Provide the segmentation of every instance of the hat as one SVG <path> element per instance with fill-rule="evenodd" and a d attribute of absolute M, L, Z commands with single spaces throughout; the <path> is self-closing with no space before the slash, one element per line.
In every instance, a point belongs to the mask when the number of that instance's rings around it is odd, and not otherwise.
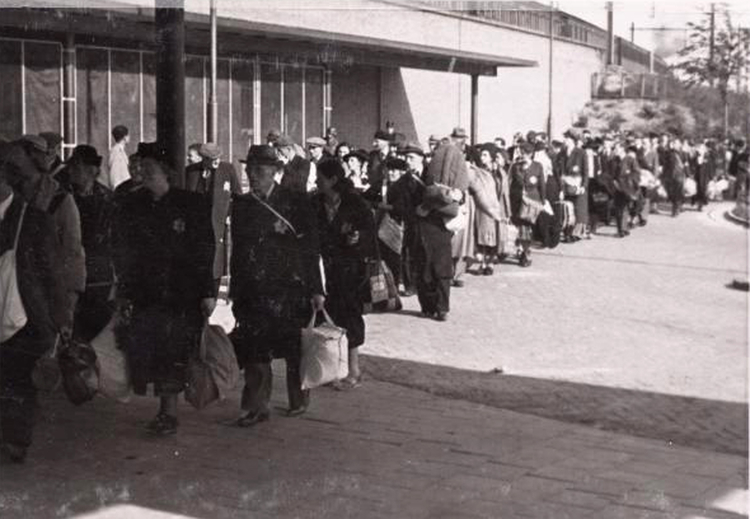
<path fill-rule="evenodd" d="M 417 143 L 413 142 L 407 142 L 404 147 L 399 150 L 399 152 L 405 155 L 412 153 L 413 154 L 417 154 L 423 156 L 425 155 L 424 151 L 421 146 Z"/>
<path fill-rule="evenodd" d="M 279 137 L 280 137 L 281 133 L 278 129 L 273 129 L 268 132 L 267 137 L 267 141 L 272 142 L 276 142 Z"/>
<path fill-rule="evenodd" d="M 458 127 L 454 127 L 450 136 L 453 138 L 467 138 L 468 136 L 464 128 Z"/>
<path fill-rule="evenodd" d="M 53 132 L 42 132 L 38 135 L 46 141 L 48 149 L 52 149 L 59 145 L 63 140 L 62 136 L 60 134 Z"/>
<path fill-rule="evenodd" d="M 328 129 L 327 127 L 326 134 L 328 135 L 337 136 L 337 131 L 335 127 L 329 127 Z"/>
<path fill-rule="evenodd" d="M 379 140 L 391 141 L 393 138 L 392 134 L 389 133 L 384 130 L 377 130 L 374 135 L 374 139 Z"/>
<path fill-rule="evenodd" d="M 25 134 L 20 137 L 19 142 L 23 143 L 27 143 L 39 151 L 46 153 L 48 149 L 47 141 L 39 135 L 29 134 Z"/>
<path fill-rule="evenodd" d="M 213 160 L 217 159 L 221 157 L 221 150 L 216 143 L 208 142 L 201 145 L 199 149 L 199 155 L 206 159 Z"/>
<path fill-rule="evenodd" d="M 249 165 L 263 165 L 280 166 L 282 162 L 278 159 L 276 151 L 273 146 L 267 145 L 252 145 L 249 149 L 245 160 L 240 160 L 241 163 L 245 163 Z"/>
<path fill-rule="evenodd" d="M 406 162 L 402 159 L 395 157 L 388 157 L 385 162 L 386 168 L 390 170 L 398 170 L 405 171 L 407 170 L 407 166 Z"/>
<path fill-rule="evenodd" d="M 430 134 L 428 141 L 430 144 L 435 143 L 439 143 L 441 139 L 436 134 L 432 134 L 431 136 Z"/>
<path fill-rule="evenodd" d="M 98 154 L 96 149 L 92 146 L 83 144 L 76 146 L 67 161 L 68 164 L 77 164 L 92 165 L 100 168 L 102 161 L 102 157 Z"/>
<path fill-rule="evenodd" d="M 278 138 L 275 143 L 276 148 L 277 147 L 293 147 L 295 144 L 294 140 L 288 135 L 287 134 L 283 134 L 278 137 Z"/>
<path fill-rule="evenodd" d="M 526 135 L 526 140 L 530 142 L 535 140 L 537 135 L 535 131 L 528 131 Z"/>
<path fill-rule="evenodd" d="M 365 150 L 361 149 L 356 150 L 352 151 L 345 156 L 343 161 L 348 162 L 349 159 L 353 157 L 358 159 L 363 164 L 369 160 L 369 154 Z"/>
<path fill-rule="evenodd" d="M 323 138 L 319 137 L 311 137 L 306 140 L 306 144 L 310 147 L 323 147 L 326 145 L 326 141 Z"/>
<path fill-rule="evenodd" d="M 522 152 L 526 154 L 533 154 L 535 150 L 535 148 L 534 144 L 528 142 L 524 142 L 519 146 Z"/>

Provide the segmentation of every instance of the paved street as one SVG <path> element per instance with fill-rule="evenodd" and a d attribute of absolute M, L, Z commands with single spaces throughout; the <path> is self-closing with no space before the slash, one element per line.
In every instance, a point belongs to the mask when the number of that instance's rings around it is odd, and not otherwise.
<path fill-rule="evenodd" d="M 198 413 L 183 403 L 178 436 L 153 440 L 141 431 L 155 411 L 155 401 L 136 397 L 127 405 L 100 399 L 75 408 L 60 395 L 44 397 L 36 442 L 26 466 L 0 466 L 0 515 L 3 519 L 62 517 L 167 517 L 167 513 L 196 518 L 448 518 L 735 519 L 747 516 L 746 294 L 725 287 L 745 270 L 747 234 L 717 213 L 687 213 L 676 220 L 659 216 L 626 241 L 605 237 L 536 254 L 531 270 L 504 264 L 494 278 L 467 277 L 467 286 L 455 292 L 455 305 L 449 323 L 436 323 L 406 313 L 369 316 L 365 385 L 351 392 L 316 389 L 310 411 L 301 418 L 274 417 L 251 431 L 229 426 L 238 415 L 239 390 L 227 401 Z M 282 377 L 276 377 L 273 404 L 285 406 Z M 228 322 L 226 306 L 214 318 Z M 492 367 L 503 367 L 504 373 L 488 373 Z"/>

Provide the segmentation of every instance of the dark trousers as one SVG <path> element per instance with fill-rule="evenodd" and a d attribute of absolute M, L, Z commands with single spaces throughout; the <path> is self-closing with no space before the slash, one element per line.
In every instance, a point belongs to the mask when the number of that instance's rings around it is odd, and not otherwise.
<path fill-rule="evenodd" d="M 244 367 L 245 373 L 245 385 L 243 389 L 241 405 L 243 411 L 250 413 L 268 412 L 272 390 L 273 378 L 271 363 L 246 363 Z M 286 381 L 289 405 L 290 410 L 309 405 L 309 390 L 301 390 L 300 357 L 286 358 Z"/>
<path fill-rule="evenodd" d="M 78 300 L 75 311 L 74 326 L 74 337 L 78 340 L 84 342 L 90 342 L 105 327 L 111 318 L 113 313 L 113 306 L 109 300 L 112 288 L 112 284 L 104 284 L 100 286 L 86 287 L 85 291 Z"/>
<path fill-rule="evenodd" d="M 417 285 L 418 299 L 422 310 L 429 313 L 440 312 L 448 312 L 450 309 L 449 300 L 450 302 L 450 294 L 451 278 L 434 278 L 429 282 L 425 281 L 424 276 L 419 276 Z"/>
<path fill-rule="evenodd" d="M 8 342 L 0 347 L 0 429 L 3 443 L 26 447 L 31 446 L 35 412 L 37 391 L 32 380 L 32 373 L 39 356 L 13 347 L 8 347 Z"/>
<path fill-rule="evenodd" d="M 614 199 L 614 210 L 616 223 L 618 234 L 623 234 L 627 229 L 625 221 L 626 217 L 626 212 L 628 211 L 629 201 L 629 197 L 621 192 L 616 192 Z"/>

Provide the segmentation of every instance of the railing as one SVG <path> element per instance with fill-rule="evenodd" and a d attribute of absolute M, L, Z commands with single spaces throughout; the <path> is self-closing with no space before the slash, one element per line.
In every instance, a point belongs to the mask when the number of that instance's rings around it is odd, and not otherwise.
<path fill-rule="evenodd" d="M 633 74 L 623 70 L 612 70 L 602 73 L 596 73 L 592 75 L 592 98 L 599 99 L 656 99 L 668 97 L 671 83 L 669 78 L 658 74 Z"/>

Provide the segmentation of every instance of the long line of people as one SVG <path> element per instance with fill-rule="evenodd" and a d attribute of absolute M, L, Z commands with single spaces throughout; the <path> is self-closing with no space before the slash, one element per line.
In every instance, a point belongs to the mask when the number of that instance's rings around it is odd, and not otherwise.
<path fill-rule="evenodd" d="M 339 141 L 336 130 L 306 140 L 306 149 L 278 131 L 269 132 L 266 144 L 250 146 L 241 173 L 221 157 L 221 148 L 212 142 L 189 146 L 185 190 L 177 187 L 157 143 L 139 143 L 136 154 L 124 157 L 128 128 L 115 126 L 109 168 L 102 172 L 102 158 L 94 147 L 79 144 L 65 163 L 61 160 L 59 134 L 25 135 L 0 147 L 0 267 L 3 315 L 0 332 L 0 423 L 3 457 L 21 463 L 31 442 L 36 394 L 33 373 L 38 361 L 62 340 L 91 341 L 116 315 L 118 344 L 127 358 L 133 392 L 144 396 L 152 383 L 160 408 L 147 430 L 160 435 L 176 433 L 178 395 L 185 389 L 187 364 L 216 305 L 223 277 L 229 274 L 229 297 L 237 324 L 231 335 L 237 359 L 246 374 L 238 426 L 247 427 L 269 420 L 273 358 L 285 358 L 289 417 L 305 413 L 311 397 L 300 381 L 300 332 L 312 315 L 325 309 L 346 332 L 349 348 L 349 376 L 333 387 L 347 390 L 361 385 L 358 350 L 365 342 L 365 310 L 374 273 L 383 262 L 402 298 L 417 295 L 422 314 L 438 321 L 448 320 L 451 288 L 463 286 L 462 275 L 469 270 L 488 277 L 501 262 L 530 267 L 533 242 L 549 247 L 590 237 L 614 219 L 619 237 L 626 237 L 634 226 L 646 224 L 659 199 L 669 200 L 672 215 L 677 217 L 687 199 L 701 210 L 715 192 L 727 189 L 731 179 L 743 197 L 747 192 L 748 151 L 744 140 L 734 142 L 729 160 L 724 160 L 721 147 L 710 141 L 692 144 L 672 136 L 601 135 L 567 132 L 563 141 L 549 141 L 544 133 L 516 134 L 510 147 L 501 139 L 471 147 L 464 129 L 455 127 L 448 137 L 430 136 L 428 149 L 407 140 L 391 126 L 374 134 L 372 152 Z"/>

